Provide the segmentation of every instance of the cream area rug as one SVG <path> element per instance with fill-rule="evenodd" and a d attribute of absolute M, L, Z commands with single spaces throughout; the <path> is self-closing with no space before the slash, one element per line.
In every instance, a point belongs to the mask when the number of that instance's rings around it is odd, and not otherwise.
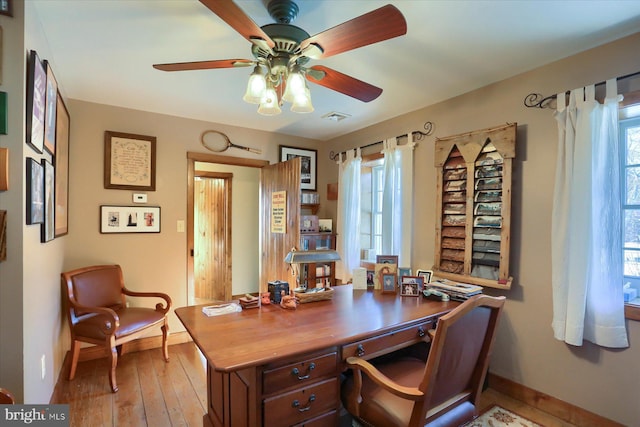
<path fill-rule="evenodd" d="M 541 425 L 533 422 L 508 410 L 496 405 L 486 411 L 474 420 L 464 425 L 464 427 L 544 427 Z"/>

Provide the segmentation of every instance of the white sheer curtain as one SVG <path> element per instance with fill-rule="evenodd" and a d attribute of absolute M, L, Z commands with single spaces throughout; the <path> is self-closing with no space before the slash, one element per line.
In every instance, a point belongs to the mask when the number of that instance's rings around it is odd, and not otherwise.
<path fill-rule="evenodd" d="M 410 266 L 412 253 L 411 254 L 413 215 L 413 151 L 415 144 L 411 133 L 409 132 L 407 145 L 398 146 L 396 137 L 383 141 L 384 167 L 384 179 L 382 221 L 382 254 L 399 255 L 399 267 Z"/>
<path fill-rule="evenodd" d="M 336 277 L 340 279 L 345 283 L 352 278 L 353 269 L 360 266 L 360 242 L 361 188 L 361 156 L 360 148 L 347 151 L 345 161 L 339 156 L 339 165 L 337 215 L 337 229 L 338 233 L 336 243 L 337 250 L 342 260 L 336 263 Z"/>
<path fill-rule="evenodd" d="M 629 347 L 625 325 L 622 286 L 623 281 L 621 200 L 618 131 L 618 104 L 622 97 L 618 95 L 616 81 L 611 79 L 606 85 L 607 92 L 604 104 L 595 101 L 595 89 L 594 85 L 571 91 L 567 107 L 564 93 L 558 94 L 556 116 L 559 137 L 552 219 L 552 249 L 553 329 L 555 338 L 580 347 L 585 339 L 601 346 L 617 348 Z"/>

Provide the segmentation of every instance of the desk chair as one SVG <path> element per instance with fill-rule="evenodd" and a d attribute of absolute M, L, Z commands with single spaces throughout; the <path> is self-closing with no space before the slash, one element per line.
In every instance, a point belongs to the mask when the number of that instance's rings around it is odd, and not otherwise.
<path fill-rule="evenodd" d="M 3 388 L 0 388 L 0 404 L 13 404 L 15 403 L 15 399 L 11 392 Z"/>
<path fill-rule="evenodd" d="M 459 426 L 475 418 L 478 414 L 477 405 L 487 370 L 496 328 L 506 298 L 475 295 L 438 320 L 427 360 L 404 356 L 395 359 L 386 358 L 377 365 L 375 360 L 369 362 L 357 357 L 348 357 L 347 364 L 353 371 L 353 375 L 342 384 L 342 402 L 347 411 L 363 424 L 378 427 Z"/>
<path fill-rule="evenodd" d="M 171 307 L 171 298 L 164 293 L 150 292 L 134 292 L 124 287 L 123 275 L 119 265 L 97 265 L 61 273 L 62 285 L 67 291 L 69 329 L 71 336 L 71 365 L 69 375 L 69 381 L 74 379 L 80 350 L 80 342 L 88 342 L 109 349 L 111 364 L 109 374 L 110 385 L 114 393 L 118 391 L 115 375 L 118 357 L 122 344 L 138 338 L 154 327 L 160 326 L 162 331 L 162 347 L 165 361 L 169 362 L 168 347 L 168 325 L 167 314 Z M 140 297 L 154 297 L 163 299 L 165 303 L 157 303 L 155 308 L 127 307 L 125 296 Z"/>

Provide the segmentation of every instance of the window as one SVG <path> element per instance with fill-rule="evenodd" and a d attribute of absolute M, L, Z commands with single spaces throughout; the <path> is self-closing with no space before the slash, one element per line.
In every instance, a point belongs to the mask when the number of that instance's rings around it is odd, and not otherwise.
<path fill-rule="evenodd" d="M 362 190 L 361 195 L 361 247 L 362 251 L 360 260 L 368 262 L 375 263 L 376 255 L 382 254 L 382 211 L 384 178 L 384 163 L 382 158 L 362 162 L 362 167 L 361 182 Z"/>
<path fill-rule="evenodd" d="M 623 156 L 621 174 L 623 193 L 622 203 L 623 223 L 623 247 L 624 277 L 625 287 L 635 290 L 638 296 L 628 303 L 635 305 L 640 305 L 640 116 L 620 120 L 620 136 L 621 152 Z"/>

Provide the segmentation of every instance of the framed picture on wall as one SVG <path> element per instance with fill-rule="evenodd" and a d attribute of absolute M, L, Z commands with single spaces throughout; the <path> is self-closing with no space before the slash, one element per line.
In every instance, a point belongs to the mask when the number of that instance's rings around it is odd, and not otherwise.
<path fill-rule="evenodd" d="M 43 153 L 45 114 L 46 78 L 46 72 L 44 66 L 35 50 L 31 50 L 28 57 L 27 76 L 26 104 L 27 108 L 26 121 L 26 142 L 30 146 L 38 153 Z"/>
<path fill-rule="evenodd" d="M 160 215 L 160 207 L 156 206 L 126 206 L 102 205 L 100 208 L 100 233 L 159 233 L 161 220 Z"/>
<path fill-rule="evenodd" d="M 31 158 L 26 158 L 26 189 L 27 193 L 26 202 L 26 224 L 41 224 L 44 219 L 44 177 L 42 164 Z"/>
<path fill-rule="evenodd" d="M 54 194 L 55 188 L 54 189 L 55 172 L 54 167 L 47 159 L 42 159 L 44 185 L 43 189 L 44 193 L 44 218 L 41 227 L 41 242 L 44 243 L 53 240 L 55 236 L 55 220 L 54 222 L 55 212 Z"/>
<path fill-rule="evenodd" d="M 301 157 L 301 190 L 311 190 L 315 191 L 317 187 L 316 180 L 317 182 L 317 150 L 309 149 L 304 149 L 281 145 L 279 146 L 280 152 L 280 161 L 287 161 L 297 157 Z"/>
<path fill-rule="evenodd" d="M 55 155 L 56 143 L 56 116 L 58 89 L 57 82 L 51 66 L 49 62 L 45 60 L 44 65 L 46 69 L 45 117 L 44 128 L 44 147 L 50 154 Z"/>
<path fill-rule="evenodd" d="M 156 137 L 109 131 L 105 131 L 104 174 L 104 189 L 121 189 L 155 191 Z"/>
<path fill-rule="evenodd" d="M 69 177 L 69 139 L 70 119 L 68 111 L 60 94 L 58 94 L 57 99 L 56 132 L 55 178 L 55 237 L 59 237 L 68 233 L 68 211 Z"/>
<path fill-rule="evenodd" d="M 0 0 L 0 15 L 13 16 L 12 5 L 13 0 Z"/>

